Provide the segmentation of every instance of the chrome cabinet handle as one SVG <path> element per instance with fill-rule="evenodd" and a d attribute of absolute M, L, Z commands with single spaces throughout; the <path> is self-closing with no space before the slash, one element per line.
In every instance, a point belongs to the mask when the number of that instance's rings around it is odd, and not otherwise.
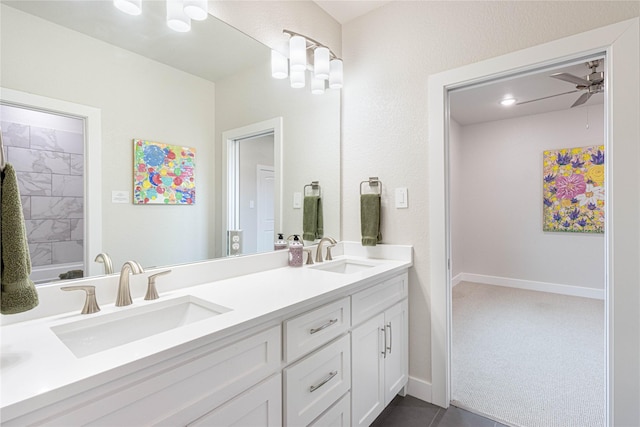
<path fill-rule="evenodd" d="M 310 392 L 313 392 L 320 388 L 328 382 L 334 377 L 338 374 L 338 371 L 331 371 L 328 376 L 323 379 L 319 384 L 310 386 Z"/>
<path fill-rule="evenodd" d="M 333 319 L 319 327 L 310 329 L 310 334 L 314 334 L 334 324 L 338 322 L 338 318 L 334 318 L 336 319 Z"/>
<path fill-rule="evenodd" d="M 383 333 L 384 337 L 383 351 L 381 351 L 381 353 L 386 359 L 387 353 L 387 339 L 386 328 L 384 327 L 379 330 Z"/>
<path fill-rule="evenodd" d="M 392 324 L 391 322 L 387 322 L 389 323 L 385 326 L 388 328 L 389 332 L 389 344 L 386 348 L 389 354 L 391 354 L 392 350 Z M 385 344 L 386 342 L 386 331 L 385 333 Z"/>

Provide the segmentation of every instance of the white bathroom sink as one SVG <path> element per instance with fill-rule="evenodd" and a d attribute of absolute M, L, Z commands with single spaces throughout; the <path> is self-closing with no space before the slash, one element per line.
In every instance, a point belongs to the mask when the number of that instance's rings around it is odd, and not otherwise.
<path fill-rule="evenodd" d="M 344 260 L 339 260 L 327 262 L 309 267 L 311 268 L 337 273 L 346 274 L 350 274 L 360 272 L 379 265 L 378 263 L 374 263 L 357 260 L 342 259 Z"/>
<path fill-rule="evenodd" d="M 215 304 L 208 302 L 192 296 L 185 296 L 179 298 L 151 303 L 139 307 L 123 309 L 121 311 L 97 316 L 66 324 L 51 327 L 51 329 L 64 344 L 79 358 L 90 355 L 151 336 L 213 317 L 232 310 Z"/>

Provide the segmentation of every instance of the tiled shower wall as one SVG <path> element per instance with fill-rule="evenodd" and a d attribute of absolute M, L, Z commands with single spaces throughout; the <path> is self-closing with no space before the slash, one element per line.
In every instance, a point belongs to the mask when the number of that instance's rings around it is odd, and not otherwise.
<path fill-rule="evenodd" d="M 33 271 L 58 264 L 83 263 L 84 211 L 83 206 L 84 185 L 83 172 L 84 139 L 81 120 L 52 114 L 42 122 L 48 127 L 42 127 L 29 123 L 29 116 L 36 114 L 47 114 L 25 110 L 24 115 L 15 109 L 7 113 L 7 106 L 2 106 L 3 110 L 2 133 L 8 162 L 12 164 L 16 171 L 22 201 Z M 3 121 L 9 116 L 13 121 Z M 81 123 L 69 123 L 69 120 Z"/>

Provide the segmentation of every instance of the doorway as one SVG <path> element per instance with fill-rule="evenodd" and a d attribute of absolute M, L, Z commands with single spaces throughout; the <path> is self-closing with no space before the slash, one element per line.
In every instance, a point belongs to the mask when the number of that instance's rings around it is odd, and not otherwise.
<path fill-rule="evenodd" d="M 591 72 L 590 61 L 599 61 L 598 75 L 603 77 L 604 57 L 590 57 L 572 63 L 549 67 L 521 76 L 512 76 L 486 84 L 463 87 L 450 91 L 449 154 L 452 298 L 451 399 L 454 404 L 510 425 L 533 426 L 576 424 L 595 427 L 604 425 L 605 378 L 604 299 L 604 236 L 599 227 L 604 209 L 604 181 L 584 179 L 589 173 L 604 169 L 604 82 L 594 80 L 591 92 L 559 78 L 568 78 L 590 85 L 583 77 Z M 551 193 L 566 177 L 583 179 L 582 192 L 565 200 Z M 511 106 L 499 105 L 507 97 L 518 98 Z"/>
<path fill-rule="evenodd" d="M 445 97 L 447 90 L 463 85 L 482 82 L 564 61 L 577 59 L 599 53 L 604 53 L 609 60 L 606 71 L 614 83 L 606 91 L 605 112 L 606 144 L 610 144 L 607 174 L 609 179 L 606 187 L 608 212 L 605 227 L 606 256 L 605 277 L 605 330 L 607 346 L 606 359 L 607 383 L 606 420 L 609 425 L 637 424 L 637 409 L 638 389 L 626 380 L 631 376 L 637 377 L 640 371 L 636 361 L 640 358 L 639 347 L 637 308 L 639 273 L 637 266 L 639 225 L 636 218 L 640 215 L 638 186 L 640 175 L 635 160 L 640 154 L 639 146 L 628 142 L 640 139 L 637 121 L 639 84 L 635 65 L 640 60 L 639 21 L 635 19 L 622 22 L 538 46 L 430 76 L 428 86 L 429 132 L 429 213 L 430 255 L 429 259 L 431 302 L 431 370 L 432 380 L 431 399 L 433 403 L 446 408 L 450 402 L 451 273 L 449 269 L 450 251 L 448 232 L 448 180 L 444 165 L 447 151 L 448 116 Z M 614 396 L 628 396 L 615 400 Z"/>

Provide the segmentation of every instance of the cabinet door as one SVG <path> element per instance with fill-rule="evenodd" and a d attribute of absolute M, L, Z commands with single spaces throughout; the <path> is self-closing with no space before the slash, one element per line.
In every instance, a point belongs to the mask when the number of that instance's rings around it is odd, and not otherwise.
<path fill-rule="evenodd" d="M 406 384 L 408 379 L 408 304 L 406 299 L 385 311 L 385 338 L 386 354 L 384 358 L 384 362 L 385 366 L 384 371 L 384 384 L 385 406 L 389 404 L 390 402 Z"/>
<path fill-rule="evenodd" d="M 384 351 L 384 313 L 380 313 L 352 331 L 352 426 L 369 426 L 382 411 L 385 406 L 383 381 L 384 382 L 383 359 L 382 355 Z"/>
<path fill-rule="evenodd" d="M 280 427 L 282 423 L 281 375 L 277 374 L 247 391 L 188 425 L 189 427 L 204 426 L 271 427 Z"/>
<path fill-rule="evenodd" d="M 350 408 L 351 404 L 350 393 L 347 393 L 332 407 L 311 423 L 308 427 L 349 427 L 351 424 L 351 413 Z"/>

